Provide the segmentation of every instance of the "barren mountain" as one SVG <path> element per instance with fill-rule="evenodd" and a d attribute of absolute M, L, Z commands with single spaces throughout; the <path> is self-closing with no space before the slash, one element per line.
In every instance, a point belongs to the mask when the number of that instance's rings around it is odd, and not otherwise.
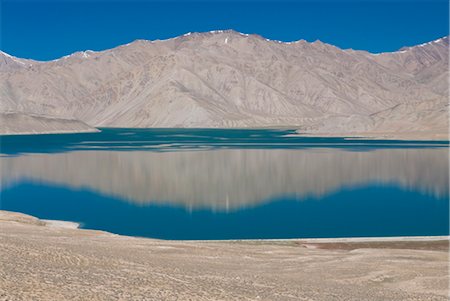
<path fill-rule="evenodd" d="M 287 43 L 269 40 L 257 35 L 248 35 L 229 30 L 203 33 L 194 33 L 163 41 L 138 41 L 109 50 L 97 52 L 90 51 L 80 52 L 50 62 L 40 62 L 16 58 L 0 53 L 0 86 L 1 110 L 79 120 L 96 127 L 293 127 L 309 133 L 373 133 L 418 132 L 424 135 L 446 134 L 448 130 L 448 37 L 424 44 L 390 53 L 372 54 L 364 51 L 344 50 L 318 41 L 310 43 L 303 40 Z"/>

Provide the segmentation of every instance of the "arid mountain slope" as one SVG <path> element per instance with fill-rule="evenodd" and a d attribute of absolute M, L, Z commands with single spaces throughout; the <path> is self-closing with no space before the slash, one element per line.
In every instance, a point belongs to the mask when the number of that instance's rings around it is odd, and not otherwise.
<path fill-rule="evenodd" d="M 119 127 L 265 127 L 284 126 L 297 127 L 306 132 L 343 132 L 405 131 L 448 132 L 448 37 L 392 53 L 372 54 L 363 51 L 343 50 L 319 41 L 311 43 L 302 40 L 290 43 L 267 40 L 257 35 L 246 35 L 230 30 L 204 33 L 194 33 L 163 41 L 138 41 L 109 50 L 98 52 L 88 51 L 75 53 L 54 61 L 42 62 L 19 59 L 0 53 L 0 93 L 2 110 L 78 119 L 92 126 Z"/>

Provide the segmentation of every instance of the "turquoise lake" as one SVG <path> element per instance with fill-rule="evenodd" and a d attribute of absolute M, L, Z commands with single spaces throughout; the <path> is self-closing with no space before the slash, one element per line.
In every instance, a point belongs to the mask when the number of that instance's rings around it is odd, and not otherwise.
<path fill-rule="evenodd" d="M 259 239 L 397 236 L 449 235 L 449 162 L 447 141 L 408 141 L 299 137 L 291 130 L 155 129 L 103 129 L 100 133 L 11 136 L 1 136 L 0 158 L 1 172 L 0 209 L 27 213 L 43 219 L 64 220 L 78 222 L 82 228 L 103 230 L 118 234 L 165 239 Z"/>

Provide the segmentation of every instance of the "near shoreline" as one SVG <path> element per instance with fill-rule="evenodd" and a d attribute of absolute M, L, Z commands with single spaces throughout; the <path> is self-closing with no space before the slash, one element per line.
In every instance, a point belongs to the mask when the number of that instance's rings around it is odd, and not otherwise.
<path fill-rule="evenodd" d="M 431 241 L 419 240 L 407 242 L 398 241 L 380 242 L 316 242 L 305 243 L 298 240 L 283 241 L 168 241 L 122 236 L 100 231 L 73 229 L 56 225 L 50 226 L 43 221 L 23 214 L 0 211 L 0 300 L 244 300 L 322 300 L 326 301 L 355 300 L 448 300 L 449 289 L 448 260 L 448 239 Z"/>
<path fill-rule="evenodd" d="M 215 240 L 169 240 L 152 238 L 129 236 L 112 233 L 105 231 L 100 231 L 113 235 L 134 238 L 166 241 L 199 243 L 204 242 L 235 243 L 245 242 L 254 243 L 272 243 L 276 244 L 285 242 L 286 243 L 292 242 L 310 244 L 349 243 L 379 243 L 402 242 L 423 242 L 446 241 L 450 241 L 450 235 L 428 236 L 403 236 L 381 237 L 349 237 L 327 238 L 299 238 L 277 239 L 237 239 Z M 33 216 L 17 212 L 0 210 L 0 223 L 2 222 L 9 221 L 23 223 L 29 223 L 47 227 L 65 229 L 74 229 L 84 231 L 93 231 L 97 232 L 100 230 L 90 229 L 86 229 L 80 228 L 80 224 L 76 222 L 60 220 L 39 219 Z"/>

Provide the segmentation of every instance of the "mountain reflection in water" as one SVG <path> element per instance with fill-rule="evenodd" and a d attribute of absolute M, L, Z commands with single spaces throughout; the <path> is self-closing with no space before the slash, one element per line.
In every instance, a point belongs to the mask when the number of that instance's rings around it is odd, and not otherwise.
<path fill-rule="evenodd" d="M 74 189 L 87 189 L 102 195 L 111 196 L 137 204 L 164 204 L 196 209 L 210 209 L 216 211 L 231 211 L 246 207 L 253 207 L 284 196 L 299 200 L 310 197 L 317 198 L 348 188 L 372 185 L 393 185 L 408 190 L 423 193 L 438 198 L 448 197 L 448 148 L 419 148 L 373 149 L 369 151 L 348 151 L 343 149 L 325 148 L 306 148 L 302 149 L 232 149 L 194 150 L 174 152 L 130 151 L 80 151 L 57 153 L 30 154 L 11 157 L 0 157 L 2 188 L 11 187 L 24 181 L 44 184 L 59 185 Z"/>

